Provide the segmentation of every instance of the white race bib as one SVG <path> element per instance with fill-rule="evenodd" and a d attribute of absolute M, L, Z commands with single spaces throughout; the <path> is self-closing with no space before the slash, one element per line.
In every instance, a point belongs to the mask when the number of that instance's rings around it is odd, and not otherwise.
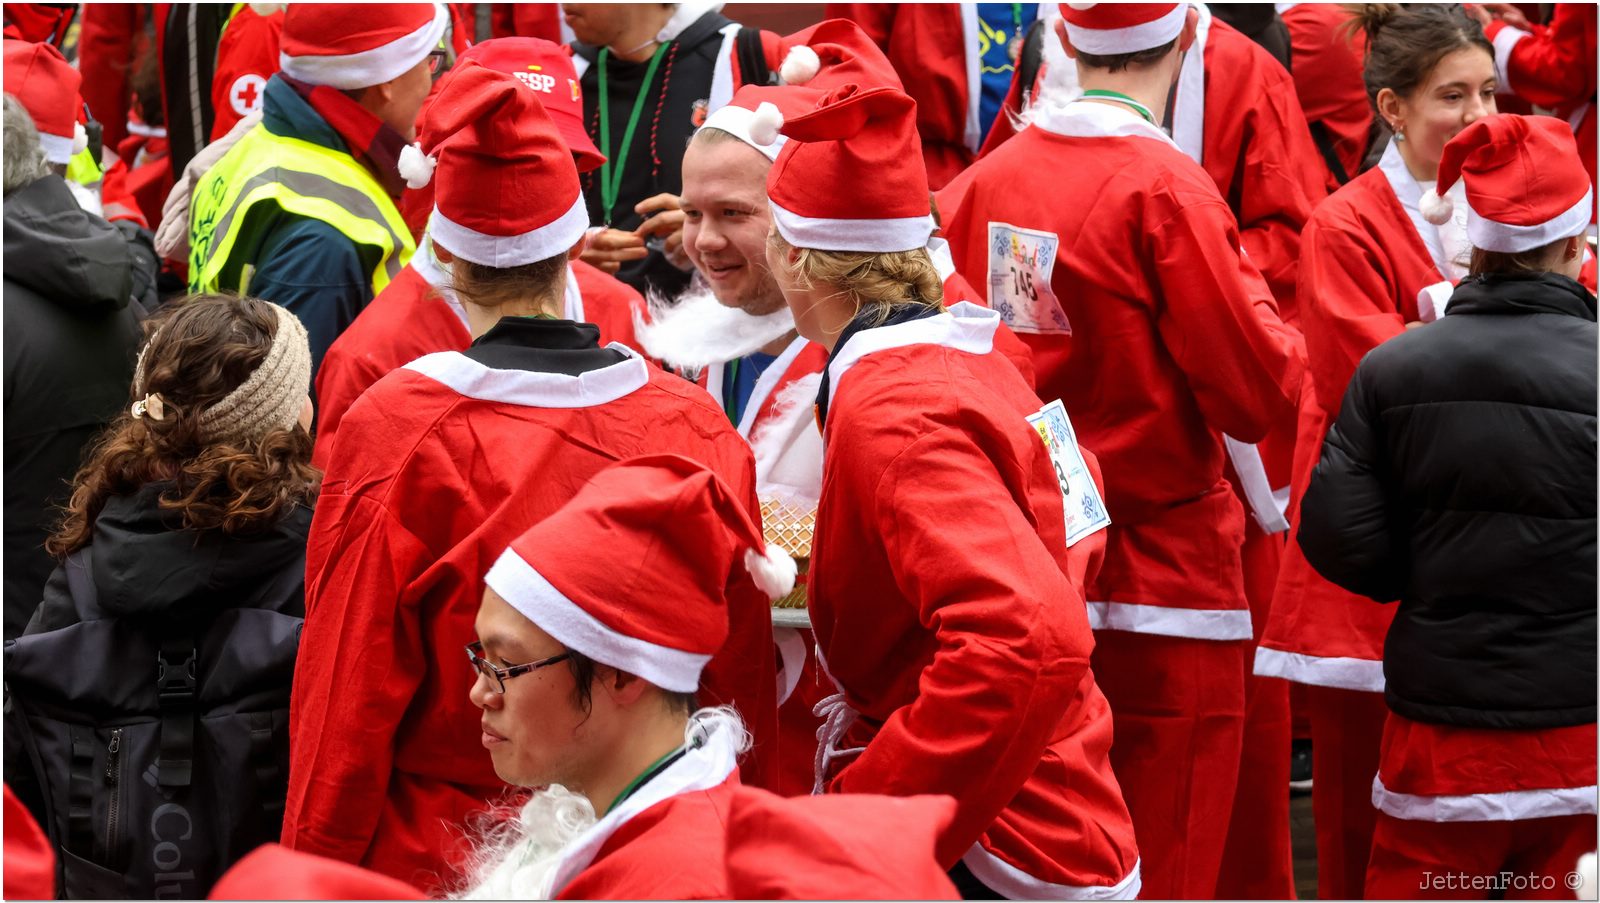
<path fill-rule="evenodd" d="M 1054 400 L 1026 419 L 1039 434 L 1048 451 L 1062 491 L 1066 529 L 1066 544 L 1069 548 L 1086 536 L 1111 524 L 1109 514 L 1083 457 L 1064 406 L 1060 400 Z"/>
<path fill-rule="evenodd" d="M 988 292 L 990 304 L 1014 332 L 1032 334 L 1071 335 L 1071 326 L 1050 284 L 1059 245 L 1058 236 L 1052 233 L 1022 228 L 999 222 L 989 222 Z"/>

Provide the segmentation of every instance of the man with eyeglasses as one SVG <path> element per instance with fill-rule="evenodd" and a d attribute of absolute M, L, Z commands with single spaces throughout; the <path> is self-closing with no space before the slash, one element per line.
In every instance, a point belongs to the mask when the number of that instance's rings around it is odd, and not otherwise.
<path fill-rule="evenodd" d="M 416 247 L 395 202 L 405 187 L 396 167 L 400 152 L 414 136 L 416 116 L 450 53 L 444 40 L 451 17 L 443 4 L 316 4 L 292 4 L 285 13 L 280 47 L 282 68 L 262 88 L 262 123 L 249 131 L 195 184 L 190 210 L 189 286 L 192 291 L 232 291 L 274 301 L 294 312 L 308 329 L 315 368 L 336 337 L 407 262 Z"/>

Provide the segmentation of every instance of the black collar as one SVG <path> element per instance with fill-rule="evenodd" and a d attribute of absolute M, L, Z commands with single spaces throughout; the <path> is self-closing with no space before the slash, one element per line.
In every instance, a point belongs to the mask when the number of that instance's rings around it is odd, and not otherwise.
<path fill-rule="evenodd" d="M 475 341 L 465 353 L 470 359 L 493 369 L 554 373 L 574 376 L 620 363 L 628 356 L 617 350 L 599 347 L 599 329 L 592 324 L 563 320 L 528 317 L 505 317 Z"/>
<path fill-rule="evenodd" d="M 1447 309 L 1447 315 L 1496 315 L 1545 313 L 1572 316 L 1593 322 L 1597 320 L 1596 297 L 1575 280 L 1558 274 L 1546 273 L 1480 275 L 1463 280 L 1457 287 Z"/>

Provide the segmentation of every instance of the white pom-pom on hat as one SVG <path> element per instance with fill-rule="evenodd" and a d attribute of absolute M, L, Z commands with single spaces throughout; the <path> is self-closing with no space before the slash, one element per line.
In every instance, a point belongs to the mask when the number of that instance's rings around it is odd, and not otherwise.
<path fill-rule="evenodd" d="M 72 146 L 72 154 L 76 155 L 82 152 L 88 148 L 88 138 L 86 130 L 83 124 L 74 122 L 74 134 Z"/>
<path fill-rule="evenodd" d="M 779 131 L 784 123 L 784 117 L 778 107 L 770 102 L 762 101 L 755 110 L 750 121 L 749 128 L 750 137 L 757 145 L 770 146 L 777 141 Z"/>
<path fill-rule="evenodd" d="M 817 75 L 821 64 L 819 56 L 810 46 L 798 45 L 789 50 L 780 67 L 780 76 L 783 82 L 788 85 L 805 84 Z"/>
<path fill-rule="evenodd" d="M 775 543 L 768 543 L 764 554 L 752 548 L 745 551 L 744 564 L 757 586 L 773 601 L 779 600 L 793 590 L 797 574 L 797 566 L 793 558 Z"/>
<path fill-rule="evenodd" d="M 406 181 L 407 186 L 413 189 L 421 189 L 430 183 L 438 158 L 423 154 L 419 143 L 412 143 L 403 148 L 399 156 L 397 166 L 398 172 Z"/>
<path fill-rule="evenodd" d="M 1448 197 L 1442 197 L 1432 188 L 1422 194 L 1419 204 L 1419 210 L 1427 221 L 1435 225 L 1441 225 L 1449 222 L 1454 212 L 1453 202 Z"/>

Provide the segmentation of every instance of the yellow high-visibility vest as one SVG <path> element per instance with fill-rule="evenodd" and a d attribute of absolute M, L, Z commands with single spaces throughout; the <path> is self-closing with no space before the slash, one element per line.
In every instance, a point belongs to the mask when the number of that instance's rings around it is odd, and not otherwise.
<path fill-rule="evenodd" d="M 267 201 L 290 213 L 326 222 L 358 245 L 375 249 L 379 258 L 371 274 L 373 293 L 380 292 L 400 272 L 415 250 L 415 244 L 397 208 L 373 175 L 350 155 L 295 138 L 276 135 L 259 124 L 244 135 L 195 185 L 191 202 L 189 289 L 194 292 L 239 291 L 244 269 L 257 263 L 234 253 L 250 209 Z"/>

